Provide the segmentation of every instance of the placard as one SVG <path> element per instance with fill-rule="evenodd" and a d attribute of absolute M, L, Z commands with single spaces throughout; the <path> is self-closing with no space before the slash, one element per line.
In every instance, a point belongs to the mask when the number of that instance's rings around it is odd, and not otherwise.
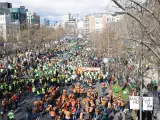
<path fill-rule="evenodd" d="M 139 96 L 129 96 L 130 104 L 130 109 L 134 109 L 138 110 L 139 108 Z"/>
<path fill-rule="evenodd" d="M 147 111 L 153 110 L 153 97 L 143 97 L 143 110 L 149 110 Z"/>
<path fill-rule="evenodd" d="M 96 71 L 100 72 L 100 67 L 82 67 L 82 71 Z"/>

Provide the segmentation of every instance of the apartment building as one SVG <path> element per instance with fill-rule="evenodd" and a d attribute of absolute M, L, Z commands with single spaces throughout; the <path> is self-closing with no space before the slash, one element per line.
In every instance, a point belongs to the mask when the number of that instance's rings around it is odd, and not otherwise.
<path fill-rule="evenodd" d="M 35 13 L 36 12 L 29 12 L 28 10 L 27 15 L 28 27 L 34 27 L 39 28 L 40 26 L 40 16 Z"/>
<path fill-rule="evenodd" d="M 20 25 L 18 21 L 12 22 L 11 19 L 11 15 L 9 9 L 7 8 L 0 7 L 0 38 L 1 38 L 5 39 L 3 40 L 6 41 L 10 38 L 14 39 L 18 39 L 18 34 L 20 30 Z"/>
<path fill-rule="evenodd" d="M 122 18 L 119 16 L 114 16 L 110 14 L 102 13 L 96 13 L 89 15 L 85 16 L 84 23 L 84 35 L 87 40 L 89 36 L 89 33 L 96 32 L 103 32 L 103 31 L 106 27 L 106 25 L 112 22 L 116 22 L 120 20 Z"/>

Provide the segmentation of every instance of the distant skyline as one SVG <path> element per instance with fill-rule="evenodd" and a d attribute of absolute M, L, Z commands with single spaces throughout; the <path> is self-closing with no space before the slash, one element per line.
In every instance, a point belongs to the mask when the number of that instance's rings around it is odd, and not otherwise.
<path fill-rule="evenodd" d="M 108 10 L 112 10 L 114 11 L 113 3 L 109 1 L 112 1 L 110 0 L 0 0 L 0 2 L 8 2 L 12 3 L 12 7 L 16 7 L 15 8 L 20 6 L 24 6 L 30 11 L 36 12 L 41 18 L 41 23 L 43 23 L 44 18 L 48 18 L 50 21 L 50 23 L 54 23 L 56 21 L 61 21 L 61 15 L 69 13 L 76 14 L 78 13 L 80 18 L 83 18 L 85 15 L 93 13 L 104 13 L 108 11 L 106 11 L 106 7 L 110 4 L 108 8 Z"/>

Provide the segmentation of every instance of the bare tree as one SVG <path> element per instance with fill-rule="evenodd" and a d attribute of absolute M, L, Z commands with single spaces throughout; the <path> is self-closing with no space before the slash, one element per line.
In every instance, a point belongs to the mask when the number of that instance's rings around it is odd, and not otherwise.
<path fill-rule="evenodd" d="M 114 13 L 117 14 L 124 14 L 125 16 L 125 22 L 124 26 L 126 26 L 125 33 L 126 31 L 125 39 L 131 41 L 133 41 L 134 45 L 133 44 L 132 49 L 125 51 L 126 54 L 129 51 L 133 53 L 135 57 L 129 57 L 129 59 L 136 64 L 138 60 L 139 61 L 141 57 L 142 56 L 143 56 L 142 67 L 144 72 L 146 71 L 145 68 L 146 65 L 151 64 L 152 66 L 153 67 L 159 69 L 159 67 L 157 67 L 158 60 L 160 60 L 160 43 L 159 38 L 160 40 L 160 33 L 159 35 L 160 29 L 160 7 L 159 0 L 147 0 L 144 2 L 136 0 L 111 0 L 122 10 L 119 12 Z M 144 47 L 142 50 L 141 43 Z"/>
<path fill-rule="evenodd" d="M 101 32 L 96 32 L 90 33 L 90 39 L 93 43 L 97 49 L 98 55 L 101 56 L 106 57 L 112 57 L 117 58 L 121 54 L 123 47 L 123 42 L 124 36 L 122 32 L 123 31 L 122 28 L 123 30 L 122 23 L 120 22 L 116 22 L 118 23 L 111 23 L 107 24 L 106 28 Z M 108 49 L 109 51 L 109 56 L 108 55 Z M 109 49 L 108 47 L 109 45 Z"/>

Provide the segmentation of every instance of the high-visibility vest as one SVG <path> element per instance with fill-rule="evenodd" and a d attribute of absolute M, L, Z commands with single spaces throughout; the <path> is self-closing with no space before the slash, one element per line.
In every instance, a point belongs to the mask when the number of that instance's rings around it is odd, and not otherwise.
<path fill-rule="evenodd" d="M 80 119 L 83 119 L 83 113 L 81 111 L 80 115 Z"/>
<path fill-rule="evenodd" d="M 125 106 L 125 102 L 123 100 L 121 103 L 122 108 L 123 107 Z"/>
<path fill-rule="evenodd" d="M 29 82 L 27 79 L 26 83 L 28 84 Z"/>
<path fill-rule="evenodd" d="M 4 88 L 3 83 L 1 86 L 2 91 Z"/>
<path fill-rule="evenodd" d="M 36 90 L 36 88 L 34 86 L 32 89 L 32 92 L 35 92 Z"/>
<path fill-rule="evenodd" d="M 96 115 L 97 114 L 99 113 L 99 109 L 96 108 L 95 111 Z"/>
<path fill-rule="evenodd" d="M 42 79 L 40 79 L 40 83 L 42 83 Z"/>
<path fill-rule="evenodd" d="M 115 109 L 117 109 L 117 107 L 116 103 L 113 103 L 114 110 Z"/>
<path fill-rule="evenodd" d="M 7 83 L 6 85 L 5 83 L 5 89 L 9 88 L 8 87 Z"/>
<path fill-rule="evenodd" d="M 42 94 L 45 94 L 45 90 L 46 89 L 42 88 Z"/>
<path fill-rule="evenodd" d="M 9 90 L 12 90 L 12 86 L 10 84 L 9 86 Z"/>
<path fill-rule="evenodd" d="M 55 111 L 51 111 L 50 113 L 51 117 L 55 117 L 56 115 Z"/>
<path fill-rule="evenodd" d="M 35 101 L 34 104 L 34 106 L 38 106 L 38 101 Z"/>
<path fill-rule="evenodd" d="M 34 83 L 34 79 L 32 79 L 32 83 Z"/>
<path fill-rule="evenodd" d="M 56 78 L 52 78 L 51 80 L 52 82 L 56 81 Z"/>
<path fill-rule="evenodd" d="M 104 100 L 102 100 L 102 105 L 105 106 L 106 105 L 106 101 Z"/>
<path fill-rule="evenodd" d="M 10 120 L 11 119 L 14 119 L 14 113 L 13 112 L 9 112 L 8 116 Z"/>
<path fill-rule="evenodd" d="M 48 111 L 50 111 L 51 107 L 49 107 L 45 109 Z"/>
<path fill-rule="evenodd" d="M 40 93 L 41 92 L 37 91 L 37 95 L 40 95 Z"/>
<path fill-rule="evenodd" d="M 90 107 L 89 110 L 89 112 L 92 112 L 93 111 L 93 107 Z"/>
<path fill-rule="evenodd" d="M 5 106 L 6 105 L 6 101 L 4 99 L 2 102 L 2 106 Z"/>
<path fill-rule="evenodd" d="M 121 101 L 119 100 L 118 102 L 118 106 L 121 106 Z"/>
<path fill-rule="evenodd" d="M 84 93 L 85 89 L 83 87 L 80 91 L 80 93 Z"/>
<path fill-rule="evenodd" d="M 109 110 L 110 109 L 112 105 L 111 104 L 109 101 L 108 106 Z"/>
<path fill-rule="evenodd" d="M 14 87 L 16 82 L 15 81 L 14 82 L 13 81 Z"/>
<path fill-rule="evenodd" d="M 66 117 L 70 117 L 71 114 L 68 110 L 66 113 Z"/>

